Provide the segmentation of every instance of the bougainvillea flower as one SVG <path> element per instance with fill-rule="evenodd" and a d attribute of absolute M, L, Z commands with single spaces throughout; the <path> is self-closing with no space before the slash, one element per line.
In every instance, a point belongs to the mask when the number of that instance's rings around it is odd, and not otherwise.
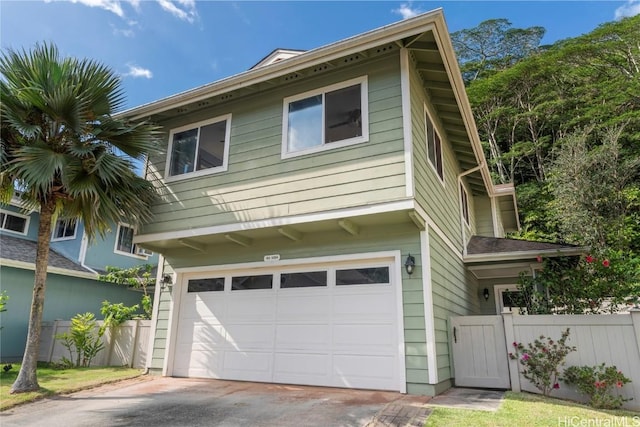
<path fill-rule="evenodd" d="M 523 353 L 522 360 L 525 361 L 529 360 L 530 356 L 529 355 L 525 353 L 524 355 Z"/>
<path fill-rule="evenodd" d="M 610 261 L 607 259 L 606 259 L 602 261 L 602 265 L 605 267 L 609 267 L 610 265 Z"/>
<path fill-rule="evenodd" d="M 553 386 L 554 389 L 558 389 L 560 388 L 559 383 L 555 383 Z"/>
<path fill-rule="evenodd" d="M 587 263 L 591 263 L 595 260 L 594 259 L 591 255 L 587 255 L 585 259 Z"/>
<path fill-rule="evenodd" d="M 543 259 L 542 256 L 538 255 L 536 258 L 537 262 L 540 263 L 544 260 Z"/>
<path fill-rule="evenodd" d="M 620 381 L 618 381 L 616 385 L 618 387 L 616 388 L 621 388 L 623 385 L 624 384 Z"/>

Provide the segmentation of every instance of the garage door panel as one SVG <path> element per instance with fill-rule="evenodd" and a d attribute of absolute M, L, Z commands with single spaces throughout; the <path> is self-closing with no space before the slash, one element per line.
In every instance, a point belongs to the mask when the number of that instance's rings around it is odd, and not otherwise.
<path fill-rule="evenodd" d="M 364 292 L 360 294 L 335 295 L 333 309 L 334 318 L 341 319 L 356 319 L 360 321 L 367 319 L 374 319 L 388 321 L 392 321 L 396 318 L 395 309 L 395 304 L 390 304 L 390 292 L 383 293 L 369 294 Z"/>
<path fill-rule="evenodd" d="M 229 324 L 226 330 L 226 335 L 229 346 L 238 350 L 249 349 L 273 349 L 273 344 L 275 331 L 273 325 L 268 325 L 253 323 L 244 323 L 242 324 Z"/>
<path fill-rule="evenodd" d="M 396 334 L 394 325 L 388 324 L 347 324 L 345 325 L 335 325 L 333 329 L 333 336 L 332 347 L 337 351 L 351 351 L 382 354 L 395 354 L 396 350 L 394 343 L 394 338 Z"/>
<path fill-rule="evenodd" d="M 186 324 L 184 328 L 180 328 L 178 333 L 177 340 L 178 345 L 193 343 L 193 345 L 197 345 L 201 344 L 210 346 L 213 345 L 215 346 L 222 345 L 226 342 L 226 335 L 225 328 L 220 325 L 210 325 L 200 323 L 196 324 L 192 324 L 188 328 Z"/>
<path fill-rule="evenodd" d="M 331 310 L 331 297 L 325 293 L 321 294 L 303 295 L 298 294 L 292 295 L 287 292 L 284 296 L 282 293 L 278 295 L 277 314 L 278 321 L 328 321 Z"/>
<path fill-rule="evenodd" d="M 196 347 L 192 348 L 185 345 L 177 347 L 176 351 L 182 351 L 181 355 L 191 353 L 191 357 L 187 358 L 181 358 L 175 365 L 173 374 L 176 376 L 210 378 L 220 378 L 222 355 L 222 351 L 214 351 L 209 348 Z"/>
<path fill-rule="evenodd" d="M 330 385 L 331 358 L 328 353 L 320 354 L 290 353 L 279 353 L 275 353 L 274 366 L 274 382 L 311 384 L 320 385 Z"/>
<path fill-rule="evenodd" d="M 225 298 L 220 293 L 201 293 L 204 295 L 193 293 L 188 293 L 183 301 L 183 305 L 191 307 L 190 311 L 184 312 L 182 318 L 187 319 L 214 318 L 221 318 L 224 316 L 225 306 Z"/>
<path fill-rule="evenodd" d="M 231 323 L 242 322 L 250 322 L 265 321 L 272 322 L 275 318 L 275 295 L 270 291 L 271 295 L 264 294 L 263 291 L 249 290 L 243 291 L 234 291 L 241 295 L 231 295 L 227 300 L 227 313 L 226 320 Z M 262 294 L 256 296 L 246 295 L 253 292 Z"/>
<path fill-rule="evenodd" d="M 397 362 L 395 356 L 344 355 L 334 355 L 333 360 L 333 374 L 335 381 L 346 387 L 363 388 L 370 388 L 389 389 L 395 387 L 397 383 Z"/>
<path fill-rule="evenodd" d="M 224 379 L 248 380 L 255 381 L 272 381 L 272 374 L 273 354 L 270 352 L 231 351 L 230 351 L 226 351 L 224 354 L 222 373 Z"/>
<path fill-rule="evenodd" d="M 276 343 L 275 348 L 285 350 L 305 349 L 307 350 L 320 349 L 325 350 L 331 345 L 330 338 L 330 325 L 326 324 L 298 324 L 278 325 L 276 328 Z"/>

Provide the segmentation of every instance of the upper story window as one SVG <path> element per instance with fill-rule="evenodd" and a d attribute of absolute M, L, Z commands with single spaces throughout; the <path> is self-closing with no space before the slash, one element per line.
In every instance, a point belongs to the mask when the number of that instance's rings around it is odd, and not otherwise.
<path fill-rule="evenodd" d="M 58 219 L 54 227 L 51 241 L 69 240 L 74 239 L 76 236 L 77 223 L 76 219 Z"/>
<path fill-rule="evenodd" d="M 26 235 L 28 230 L 29 218 L 28 216 L 18 214 L 14 212 L 0 210 L 0 230 Z"/>
<path fill-rule="evenodd" d="M 425 121 L 426 139 L 428 159 L 441 181 L 444 182 L 443 160 L 441 140 L 437 131 L 436 130 L 425 108 Z"/>
<path fill-rule="evenodd" d="M 203 175 L 227 170 L 230 133 L 230 128 L 231 114 L 174 129 L 170 132 L 169 141 L 166 179 L 176 179 Z"/>
<path fill-rule="evenodd" d="M 285 158 L 368 141 L 368 95 L 367 76 L 354 79 L 320 89 L 285 98 L 283 109 L 283 136 L 282 157 Z"/>
<path fill-rule="evenodd" d="M 142 248 L 138 248 L 133 242 L 133 238 L 135 234 L 135 229 L 125 224 L 119 224 L 116 235 L 116 242 L 114 252 L 126 255 L 146 258 L 153 253 L 147 251 Z"/>
<path fill-rule="evenodd" d="M 469 204 L 468 194 L 464 186 L 465 185 L 460 184 L 461 207 L 462 215 L 462 216 L 464 220 L 467 225 L 470 225 L 470 221 Z"/>

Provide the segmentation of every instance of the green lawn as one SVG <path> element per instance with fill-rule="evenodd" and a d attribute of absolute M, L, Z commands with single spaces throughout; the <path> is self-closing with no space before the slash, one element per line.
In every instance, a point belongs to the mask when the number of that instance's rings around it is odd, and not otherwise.
<path fill-rule="evenodd" d="M 443 426 L 452 427 L 456 426 L 465 427 L 472 426 L 477 427 L 486 426 L 497 427 L 504 426 L 512 427 L 516 426 L 539 427 L 555 426 L 560 427 L 585 426 L 640 426 L 640 412 L 623 411 L 597 410 L 584 405 L 564 400 L 549 398 L 534 394 L 506 392 L 504 400 L 499 410 L 495 412 L 444 408 L 435 408 L 429 417 L 425 426 L 430 427 Z"/>
<path fill-rule="evenodd" d="M 64 369 L 55 369 L 47 364 L 38 364 L 38 382 L 41 388 L 38 392 L 14 394 L 9 393 L 10 389 L 18 374 L 20 364 L 13 364 L 13 369 L 8 372 L 0 371 L 0 411 L 4 410 L 22 403 L 33 401 L 46 396 L 68 393 L 91 387 L 124 379 L 133 378 L 141 375 L 141 370 L 122 367 L 99 367 Z"/>

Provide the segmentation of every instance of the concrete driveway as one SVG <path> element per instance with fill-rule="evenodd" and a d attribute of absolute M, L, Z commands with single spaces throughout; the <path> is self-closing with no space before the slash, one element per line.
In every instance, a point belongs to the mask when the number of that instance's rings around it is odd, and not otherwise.
<path fill-rule="evenodd" d="M 145 376 L 68 395 L 51 398 L 17 407 L 0 413 L 0 423 L 1 427 L 26 426 L 66 427 L 81 426 L 97 427 L 102 426 L 262 426 L 364 426 L 370 423 L 376 414 L 393 401 L 395 406 L 408 399 L 420 404 L 421 397 L 403 395 L 393 392 L 370 391 L 229 381 L 154 377 Z"/>

